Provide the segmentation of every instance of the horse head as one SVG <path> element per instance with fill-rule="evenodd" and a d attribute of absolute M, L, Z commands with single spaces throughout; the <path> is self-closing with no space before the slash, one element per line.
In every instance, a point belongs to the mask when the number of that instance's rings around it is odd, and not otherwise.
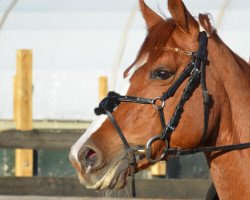
<path fill-rule="evenodd" d="M 219 59 L 213 51 L 219 51 L 218 43 L 223 44 L 210 24 L 208 15 L 199 14 L 199 22 L 190 14 L 181 0 L 168 0 L 168 8 L 173 18 L 164 19 L 148 7 L 143 0 L 139 0 L 140 8 L 147 27 L 147 35 L 134 62 L 124 73 L 124 78 L 127 85 L 122 94 L 112 92 L 100 105 L 96 110 L 98 116 L 79 140 L 71 147 L 70 158 L 73 165 L 77 170 L 80 182 L 88 188 L 97 189 L 122 189 L 126 184 L 126 177 L 134 173 L 130 163 L 134 164 L 135 173 L 149 167 L 155 160 L 168 158 L 168 154 L 164 154 L 164 158 L 162 156 L 164 151 L 170 147 L 176 149 L 190 149 L 203 145 L 215 145 L 223 141 L 223 136 L 220 137 L 219 132 L 227 126 L 229 121 L 224 123 L 225 113 L 221 110 L 229 105 L 228 95 L 224 81 L 221 75 L 220 67 L 225 61 Z M 200 75 L 195 82 L 195 74 L 203 73 L 196 66 L 195 62 L 197 58 L 207 66 L 205 84 L 205 88 L 199 87 Z M 206 45 L 209 51 L 204 51 L 206 55 L 196 55 L 201 46 L 200 27 L 204 28 L 210 37 Z M 209 94 L 209 113 L 208 124 L 205 124 L 206 133 L 204 136 L 204 93 L 207 87 Z M 179 117 L 172 125 L 173 118 L 180 106 Z M 239 58 L 234 55 L 238 62 L 244 62 Z M 167 128 L 171 133 L 163 134 Z M 192 89 L 187 89 L 188 85 L 192 85 Z M 179 106 L 182 98 L 185 102 Z M 152 138 L 156 139 L 149 143 Z M 145 154 L 145 147 L 148 154 Z M 130 151 L 134 151 L 131 156 Z M 188 96 L 184 97 L 187 92 Z M 138 155 L 139 159 L 135 160 Z M 120 130 L 121 134 L 117 134 Z"/>

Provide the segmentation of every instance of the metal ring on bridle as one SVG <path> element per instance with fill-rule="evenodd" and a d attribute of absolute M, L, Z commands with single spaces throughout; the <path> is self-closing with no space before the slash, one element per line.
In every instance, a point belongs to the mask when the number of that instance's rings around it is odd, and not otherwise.
<path fill-rule="evenodd" d="M 159 110 L 160 109 L 164 108 L 165 104 L 165 102 L 161 97 L 158 97 L 154 98 L 152 103 L 155 109 Z M 159 106 L 156 105 L 156 104 L 158 100 L 161 101 L 161 105 Z"/>
<path fill-rule="evenodd" d="M 157 135 L 157 136 L 152 137 L 147 143 L 145 146 L 145 156 L 150 163 L 155 163 L 159 161 L 164 159 L 165 158 L 168 151 L 165 150 L 167 150 L 169 146 L 168 141 L 163 140 L 161 139 L 161 135 Z M 151 150 L 152 148 L 151 147 L 153 143 L 157 141 L 158 140 L 160 140 L 166 143 L 166 147 L 165 147 L 163 152 L 161 156 L 155 159 L 151 158 L 152 154 L 152 150 Z"/>

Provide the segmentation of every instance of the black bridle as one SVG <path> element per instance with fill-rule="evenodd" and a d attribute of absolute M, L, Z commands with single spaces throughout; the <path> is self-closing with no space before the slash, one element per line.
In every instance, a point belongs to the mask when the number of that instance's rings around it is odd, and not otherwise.
<path fill-rule="evenodd" d="M 206 86 L 206 82 L 205 73 L 207 61 L 207 44 L 208 40 L 206 32 L 201 32 L 199 36 L 199 47 L 197 52 L 188 52 L 182 51 L 176 48 L 167 49 L 177 52 L 183 53 L 191 56 L 192 59 L 170 88 L 159 97 L 152 99 L 133 96 L 123 96 L 114 92 L 109 92 L 108 96 L 101 101 L 99 105 L 95 110 L 96 115 L 106 114 L 115 128 L 124 146 L 130 166 L 130 171 L 132 178 L 132 194 L 135 198 L 135 181 L 134 177 L 136 162 L 135 152 L 139 152 L 144 154 L 146 159 L 151 163 L 154 163 L 166 159 L 168 155 L 188 155 L 203 152 L 205 153 L 215 151 L 229 151 L 250 148 L 250 143 L 245 143 L 232 145 L 205 147 L 199 147 L 191 149 L 173 148 L 170 147 L 170 137 L 178 125 L 186 103 L 192 95 L 195 89 L 200 85 L 202 90 L 204 113 L 204 125 L 201 139 L 201 143 L 204 144 L 206 137 L 209 117 L 210 99 Z M 141 146 L 131 147 L 127 141 L 123 133 L 115 119 L 112 113 L 121 102 L 126 102 L 142 104 L 151 104 L 159 113 L 162 129 L 161 133 L 151 138 L 145 146 Z M 169 122 L 166 123 L 163 109 L 164 109 L 166 100 L 174 96 L 175 93 L 180 86 L 189 76 L 189 79 L 181 97 Z M 161 141 L 165 142 L 165 147 L 161 155 L 157 158 L 152 158 L 152 144 L 157 141 Z"/>

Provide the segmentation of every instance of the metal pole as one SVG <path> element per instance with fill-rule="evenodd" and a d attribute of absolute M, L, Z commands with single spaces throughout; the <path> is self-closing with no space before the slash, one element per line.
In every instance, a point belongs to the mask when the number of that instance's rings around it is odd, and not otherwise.
<path fill-rule="evenodd" d="M 136 15 L 136 13 L 138 9 L 138 4 L 136 3 L 132 10 L 125 26 L 124 29 L 123 33 L 121 37 L 120 42 L 118 49 L 112 69 L 111 80 L 110 90 L 114 90 L 116 82 L 117 72 L 122 60 L 124 53 L 127 40 L 128 35 L 131 28 Z"/>
<path fill-rule="evenodd" d="M 18 1 L 19 0 L 12 0 L 11 2 L 4 13 L 3 14 L 2 18 L 1 16 L 0 25 L 0 31 L 2 29 L 4 24 L 6 21 L 8 16 L 11 11 L 15 6 Z"/>
<path fill-rule="evenodd" d="M 216 29 L 219 30 L 220 26 L 221 28 L 222 23 L 226 8 L 227 8 L 230 2 L 230 0 L 224 0 L 224 2 L 218 16 L 216 25 Z"/>

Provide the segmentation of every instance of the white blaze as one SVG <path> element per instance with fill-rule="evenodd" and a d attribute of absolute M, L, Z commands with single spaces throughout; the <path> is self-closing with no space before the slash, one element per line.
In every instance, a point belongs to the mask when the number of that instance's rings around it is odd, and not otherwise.
<path fill-rule="evenodd" d="M 78 153 L 83 145 L 91 136 L 94 133 L 98 130 L 107 118 L 107 116 L 105 115 L 99 115 L 101 116 L 97 116 L 95 120 L 93 120 L 93 121 L 84 134 L 80 137 L 76 143 L 72 146 L 70 154 L 76 159 L 74 160 L 78 160 Z"/>

